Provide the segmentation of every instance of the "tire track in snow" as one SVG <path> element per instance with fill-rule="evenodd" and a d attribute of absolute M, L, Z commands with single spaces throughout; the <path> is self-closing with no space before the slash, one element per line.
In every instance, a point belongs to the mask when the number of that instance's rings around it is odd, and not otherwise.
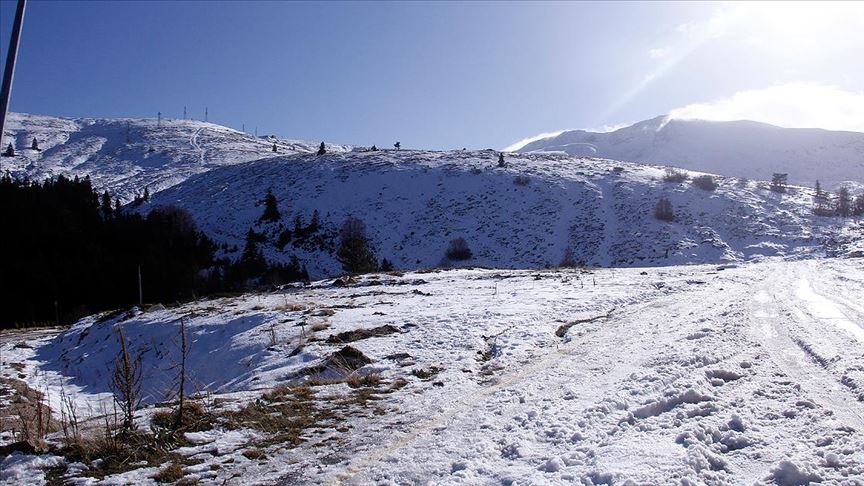
<path fill-rule="evenodd" d="M 802 388 L 807 397 L 831 411 L 845 425 L 851 426 L 858 430 L 864 430 L 864 406 L 854 398 L 835 376 L 814 360 L 791 336 L 792 326 L 808 327 L 817 326 L 827 327 L 823 321 L 811 313 L 805 304 L 802 309 L 802 301 L 793 287 L 804 277 L 798 272 L 792 276 L 787 273 L 792 267 L 786 267 L 782 275 L 776 272 L 762 284 L 751 301 L 750 313 L 753 323 L 751 330 L 757 340 L 763 344 L 770 359 Z M 830 324 L 823 334 L 827 340 L 839 331 Z M 802 317 L 810 316 L 806 323 L 801 321 Z"/>

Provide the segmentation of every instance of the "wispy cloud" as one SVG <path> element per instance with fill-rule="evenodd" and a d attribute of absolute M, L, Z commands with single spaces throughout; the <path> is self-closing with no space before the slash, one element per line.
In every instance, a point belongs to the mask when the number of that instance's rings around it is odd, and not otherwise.
<path fill-rule="evenodd" d="M 543 133 L 530 137 L 526 138 L 510 145 L 501 151 L 510 152 L 516 151 L 530 143 L 539 140 L 557 136 L 566 131 L 570 131 L 574 129 L 569 129 L 552 132 Z M 598 127 L 580 129 L 590 132 L 595 132 L 602 133 L 611 132 L 632 125 L 632 123 L 619 123 L 621 124 L 607 125 L 602 125 Z"/>
<path fill-rule="evenodd" d="M 535 141 L 547 138 L 554 137 L 568 130 L 558 130 L 560 131 L 541 133 L 534 136 L 525 138 L 506 147 L 501 151 L 508 152 L 512 152 L 518 150 L 528 144 Z"/>
<path fill-rule="evenodd" d="M 693 104 L 673 110 L 670 114 L 673 118 L 713 120 L 717 121 L 752 120 L 792 128 L 818 128 L 864 132 L 864 92 L 847 91 L 837 87 L 813 83 L 797 82 L 773 86 L 767 88 L 740 91 L 727 98 L 701 103 Z"/>

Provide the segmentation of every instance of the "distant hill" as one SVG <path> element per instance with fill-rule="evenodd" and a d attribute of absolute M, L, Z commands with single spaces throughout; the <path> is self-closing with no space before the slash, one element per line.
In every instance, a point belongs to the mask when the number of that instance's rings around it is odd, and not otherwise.
<path fill-rule="evenodd" d="M 864 133 L 779 127 L 751 121 L 731 121 L 727 122 L 673 119 L 662 116 L 607 133 L 600 133 L 581 130 L 566 131 L 558 135 L 530 142 L 517 150 L 521 153 L 559 151 L 578 156 L 592 156 L 643 163 L 669 165 L 694 170 L 757 180 L 768 180 L 774 172 L 787 172 L 791 183 L 812 186 L 817 179 L 826 187 L 835 187 L 843 181 L 864 182 Z"/>
<path fill-rule="evenodd" d="M 96 188 L 109 191 L 127 202 L 147 187 L 153 193 L 183 181 L 188 177 L 214 168 L 286 153 L 308 153 L 318 149 L 318 142 L 258 137 L 241 131 L 203 121 L 171 119 L 117 119 L 63 118 L 17 113 L 10 113 L 2 142 L 3 151 L 12 141 L 16 152 L 15 158 L 0 157 L 0 172 L 9 172 L 14 176 L 39 180 L 60 175 L 90 177 Z M 348 150 L 347 146 L 327 145 L 330 151 Z M 31 150 L 31 144 L 35 137 L 40 150 Z M 272 151 L 274 141 L 277 146 L 277 154 Z"/>

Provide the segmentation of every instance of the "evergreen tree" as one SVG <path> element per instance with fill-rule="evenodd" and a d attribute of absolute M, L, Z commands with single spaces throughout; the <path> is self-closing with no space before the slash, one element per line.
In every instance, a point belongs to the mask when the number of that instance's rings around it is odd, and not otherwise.
<path fill-rule="evenodd" d="M 774 173 L 772 176 L 772 180 L 770 188 L 771 191 L 783 193 L 786 192 L 787 184 L 788 174 L 784 173 Z"/>
<path fill-rule="evenodd" d="M 353 216 L 348 216 L 344 222 L 340 231 L 340 243 L 337 252 L 337 259 L 341 263 L 344 270 L 349 273 L 365 273 L 377 271 L 377 261 L 368 241 L 366 234 L 365 224 L 360 219 Z"/>
<path fill-rule="evenodd" d="M 119 197 L 116 197 L 115 199 L 114 210 L 115 214 L 120 213 L 122 208 L 122 205 L 120 200 Z"/>
<path fill-rule="evenodd" d="M 499 153 L 498 163 L 498 167 L 502 167 L 500 168 L 506 167 L 506 163 L 504 158 L 504 154 L 503 153 Z"/>
<path fill-rule="evenodd" d="M 278 209 L 278 203 L 270 188 L 268 190 L 264 200 L 265 206 L 264 212 L 259 219 L 260 222 L 270 221 L 273 222 L 281 220 L 281 215 Z"/>
<path fill-rule="evenodd" d="M 319 146 L 319 148 L 317 154 L 318 155 L 324 155 L 326 152 L 326 150 L 324 142 L 322 141 Z"/>
<path fill-rule="evenodd" d="M 102 193 L 101 200 L 100 209 L 102 213 L 104 219 L 109 219 L 113 215 L 114 211 L 112 207 L 112 203 L 111 198 L 107 190 Z"/>
<path fill-rule="evenodd" d="M 320 226 L 320 217 L 319 212 L 316 208 L 313 212 L 311 220 L 306 230 L 311 234 L 317 232 Z"/>
<path fill-rule="evenodd" d="M 246 239 L 243 251 L 241 255 L 239 263 L 246 278 L 256 278 L 263 274 L 267 268 L 267 264 L 262 252 L 257 245 L 258 234 L 250 227 L 247 233 Z"/>
<path fill-rule="evenodd" d="M 295 216 L 293 224 L 294 224 L 294 234 L 299 237 L 304 234 L 305 234 L 303 226 L 302 219 L 300 214 L 299 214 Z"/>
<path fill-rule="evenodd" d="M 6 157 L 14 157 L 15 155 L 15 151 L 13 146 L 11 142 L 10 142 L 5 150 L 2 155 Z"/>
<path fill-rule="evenodd" d="M 272 146 L 272 152 L 276 153 L 278 152 L 276 143 L 274 142 Z"/>
<path fill-rule="evenodd" d="M 34 137 L 32 141 L 31 148 L 31 150 L 40 151 L 42 150 L 39 148 L 37 139 Z"/>
<path fill-rule="evenodd" d="M 378 151 L 378 149 L 376 145 L 373 145 L 370 150 L 373 151 Z"/>
<path fill-rule="evenodd" d="M 401 149 L 401 143 L 398 141 L 394 143 L 394 146 L 397 151 Z"/>
<path fill-rule="evenodd" d="M 835 206 L 836 210 L 835 211 L 837 215 L 845 217 L 850 215 L 852 212 L 852 201 L 850 193 L 848 187 L 841 187 L 837 193 L 837 198 Z"/>
<path fill-rule="evenodd" d="M 149 187 L 145 187 L 145 188 L 142 199 L 145 202 L 149 201 L 150 199 Z"/>
<path fill-rule="evenodd" d="M 813 213 L 816 215 L 823 216 L 830 215 L 831 213 L 829 202 L 828 194 L 822 190 L 820 182 L 817 179 L 815 186 L 815 191 L 813 203 Z"/>
<path fill-rule="evenodd" d="M 390 262 L 387 258 L 383 258 L 380 265 L 380 270 L 384 272 L 388 272 L 393 271 L 393 267 L 392 262 Z"/>

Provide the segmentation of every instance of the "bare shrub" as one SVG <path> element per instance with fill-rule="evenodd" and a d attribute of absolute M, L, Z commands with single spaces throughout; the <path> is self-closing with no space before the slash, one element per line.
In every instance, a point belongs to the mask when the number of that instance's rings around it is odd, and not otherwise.
<path fill-rule="evenodd" d="M 446 256 L 449 260 L 458 261 L 471 259 L 473 255 L 465 239 L 461 237 L 458 237 L 451 240 L 446 251 Z"/>
<path fill-rule="evenodd" d="M 714 179 L 711 175 L 701 175 L 693 178 L 692 183 L 694 186 L 707 191 L 712 191 L 717 188 L 717 184 Z"/>
<path fill-rule="evenodd" d="M 117 327 L 117 335 L 122 349 L 115 360 L 115 365 L 112 377 L 112 388 L 116 404 L 120 406 L 123 417 L 122 427 L 127 431 L 135 430 L 134 413 L 140 404 L 141 372 L 141 360 L 140 356 L 134 359 L 130 357 L 126 341 L 121 328 Z"/>
<path fill-rule="evenodd" d="M 678 183 L 686 181 L 688 177 L 686 173 L 680 170 L 668 166 L 665 170 L 665 174 L 662 181 L 667 182 Z"/>
<path fill-rule="evenodd" d="M 574 268 L 580 266 L 580 262 L 577 261 L 575 254 L 571 246 L 567 246 L 564 251 L 562 258 L 559 264 L 559 267 L 566 268 Z"/>
<path fill-rule="evenodd" d="M 173 483 L 181 479 L 183 476 L 182 466 L 178 462 L 173 462 L 163 468 L 151 478 L 161 483 Z"/>
<path fill-rule="evenodd" d="M 664 196 L 659 199 L 655 207 L 654 215 L 658 219 L 662 221 L 673 221 L 675 218 L 674 210 L 670 201 L 667 197 Z"/>

